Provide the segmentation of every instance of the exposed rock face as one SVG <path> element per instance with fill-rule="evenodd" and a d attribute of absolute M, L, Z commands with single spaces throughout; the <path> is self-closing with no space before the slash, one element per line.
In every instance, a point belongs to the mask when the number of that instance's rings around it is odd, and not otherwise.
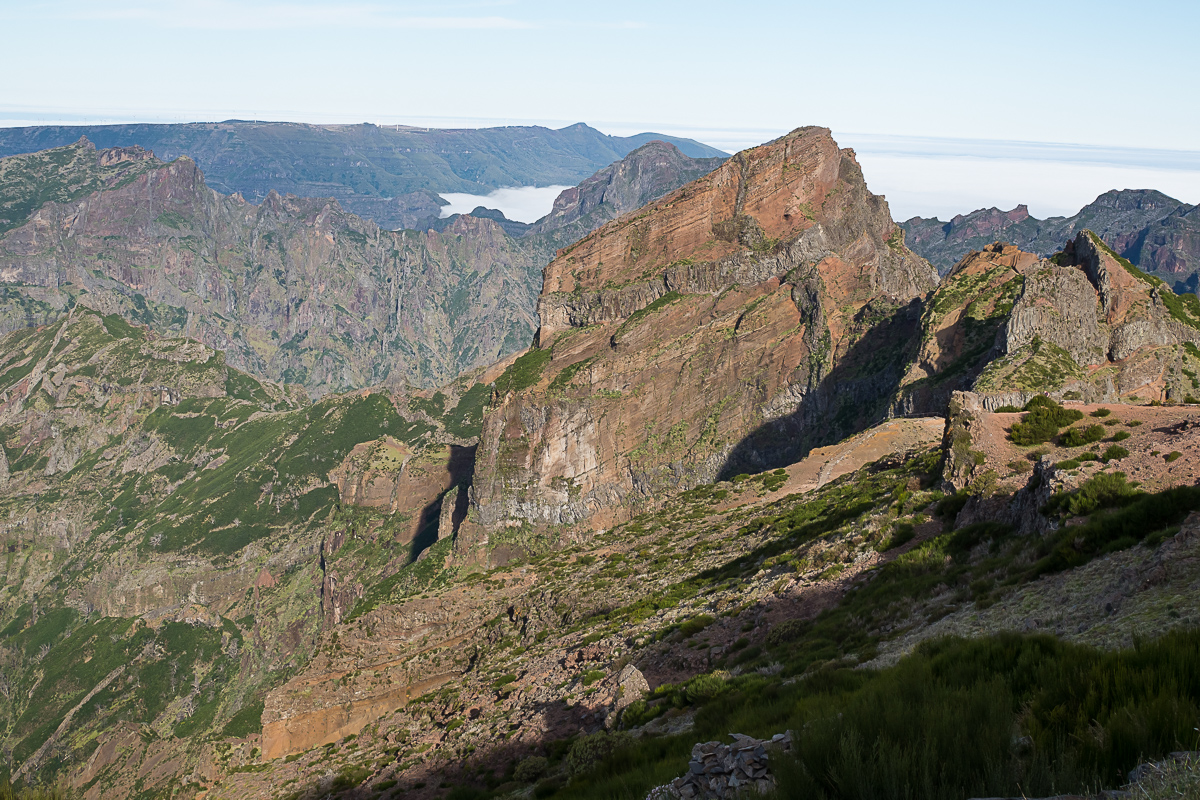
<path fill-rule="evenodd" d="M 487 364 L 522 346 L 533 331 L 534 286 L 552 252 L 548 245 L 515 243 L 492 221 L 463 216 L 445 233 L 389 232 L 341 210 L 336 201 L 269 194 L 260 207 L 210 190 L 194 161 L 182 158 L 170 164 L 157 163 L 107 190 L 62 203 L 49 203 L 0 240 L 0 280 L 13 285 L 3 300 L 6 331 L 25 326 L 66 308 L 86 290 L 89 304 L 165 330 L 181 332 L 227 352 L 230 364 L 278 380 L 303 384 L 314 395 L 389 381 L 420 385 L 443 384 L 466 369 Z M 63 151 L 74 158 L 124 159 L 110 150 L 96 154 L 86 142 Z"/>
<path fill-rule="evenodd" d="M 1096 307 L 1096 290 L 1084 272 L 1074 267 L 1063 267 L 1040 261 L 1037 269 L 1026 275 L 1021 294 L 1013 306 L 1005 332 L 1005 352 L 1014 352 L 1038 339 L 1065 350 L 1077 364 L 1097 364 L 1108 355 L 1108 332 L 1101 330 Z"/>
<path fill-rule="evenodd" d="M 577 186 L 562 192 L 556 199 L 550 213 L 530 227 L 530 235 L 551 234 L 564 245 L 575 241 L 609 221 L 647 205 L 681 186 L 707 174 L 724 162 L 724 158 L 689 158 L 675 146 L 665 141 L 652 141 L 638 148 L 619 161 L 600 171 Z"/>
<path fill-rule="evenodd" d="M 627 664 L 616 677 L 617 688 L 615 693 L 616 699 L 612 713 L 606 718 L 606 722 L 619 720 L 621 714 L 628 706 L 641 699 L 651 690 L 643 673 L 636 667 L 631 664 Z"/>
<path fill-rule="evenodd" d="M 873 415 L 901 377 L 890 357 L 920 321 L 908 304 L 935 286 L 933 269 L 907 251 L 882 198 L 869 194 L 852 151 L 838 149 L 826 129 L 806 128 L 737 156 L 707 176 L 637 213 L 609 224 L 562 253 L 547 268 L 539 304 L 538 356 L 550 362 L 533 388 L 505 399 L 486 419 L 476 467 L 472 520 L 493 532 L 515 523 L 604 525 L 656 500 L 663 491 L 792 460 L 807 447 L 844 435 Z"/>
<path fill-rule="evenodd" d="M 903 223 L 912 249 L 932 261 L 944 275 L 966 254 L 998 240 L 1042 256 L 1049 256 L 1059 251 L 1082 230 L 1090 229 L 1118 253 L 1142 269 L 1163 279 L 1177 292 L 1196 292 L 1200 278 L 1200 213 L 1194 207 L 1152 190 L 1115 190 L 1105 193 L 1071 217 L 1053 217 L 1043 220 L 1031 217 L 1026 206 L 1020 205 L 1007 213 L 995 208 L 978 210 L 943 223 L 937 219 L 913 218 Z"/>
<path fill-rule="evenodd" d="M 70 147 L 0 160 L 0 219 L 0 232 L 16 227 L 0 241 L 0 282 L 13 284 L 0 295 L 0 332 L 52 322 L 85 293 L 89 304 L 165 331 L 190 335 L 227 352 L 231 364 L 271 379 L 304 384 L 312 395 L 379 384 L 443 385 L 466 370 L 489 364 L 526 345 L 535 329 L 534 304 L 542 269 L 557 249 L 643 201 L 655 199 L 715 167 L 721 159 L 691 159 L 664 142 L 649 143 L 589 181 L 558 206 L 559 220 L 544 219 L 535 232 L 486 209 L 445 220 L 425 232 L 389 232 L 342 210 L 337 201 L 268 194 L 260 207 L 210 190 L 196 164 L 185 158 L 166 165 L 138 147 L 98 151 L 85 139 Z"/>
<path fill-rule="evenodd" d="M 1109 250 L 1094 233 L 1085 230 L 1069 243 L 1062 257 L 1053 262 L 998 243 L 966 256 L 945 279 L 926 308 L 922 348 L 898 396 L 898 408 L 909 412 L 942 409 L 953 391 L 967 389 L 1002 398 L 996 405 L 1022 405 L 1031 395 L 1047 391 L 1092 400 L 1111 400 L 1131 396 L 1149 400 L 1200 396 L 1200 386 L 1192 377 L 1200 361 L 1195 345 L 1200 341 L 1200 304 L 1176 295 L 1157 278 L 1144 274 Z"/>

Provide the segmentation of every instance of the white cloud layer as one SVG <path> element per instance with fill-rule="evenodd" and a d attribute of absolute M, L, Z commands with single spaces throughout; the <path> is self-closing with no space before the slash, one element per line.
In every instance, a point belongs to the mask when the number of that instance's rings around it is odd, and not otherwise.
<path fill-rule="evenodd" d="M 457 213 L 466 214 L 481 206 L 502 211 L 508 219 L 528 223 L 534 222 L 547 214 L 552 209 L 555 198 L 564 190 L 571 187 L 557 185 L 545 187 L 523 187 L 498 189 L 486 195 L 479 195 L 464 193 L 444 193 L 440 196 L 450 204 L 441 208 L 441 218 L 445 218 Z"/>
<path fill-rule="evenodd" d="M 858 157 L 870 190 L 886 196 L 894 219 L 901 221 L 915 216 L 936 217 L 946 221 L 955 215 L 994 206 L 1006 211 L 1021 203 L 1029 206 L 1031 214 L 1038 217 L 1071 215 L 1103 193 L 1113 189 L 1156 189 L 1179 200 L 1193 204 L 1200 203 L 1200 170 L 1169 170 L 1096 163 L 1038 160 L 942 156 L 930 157 L 877 154 L 859 151 Z"/>

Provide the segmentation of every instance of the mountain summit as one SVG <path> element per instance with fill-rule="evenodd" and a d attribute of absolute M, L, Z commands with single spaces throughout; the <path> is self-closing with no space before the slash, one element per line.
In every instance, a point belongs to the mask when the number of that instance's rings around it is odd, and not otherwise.
<path fill-rule="evenodd" d="M 900 311 L 936 286 L 936 273 L 907 250 L 882 198 L 868 192 L 853 151 L 839 149 L 826 128 L 803 128 L 771 143 L 738 154 L 715 171 L 651 205 L 608 224 L 565 250 L 547 267 L 538 306 L 540 326 L 535 348 L 518 360 L 524 385 L 505 395 L 485 421 L 476 470 L 473 519 L 500 538 L 511 524 L 604 526 L 658 502 L 664 493 L 798 458 L 809 446 L 834 440 L 869 422 L 900 377 L 897 358 L 886 361 L 920 317 Z"/>

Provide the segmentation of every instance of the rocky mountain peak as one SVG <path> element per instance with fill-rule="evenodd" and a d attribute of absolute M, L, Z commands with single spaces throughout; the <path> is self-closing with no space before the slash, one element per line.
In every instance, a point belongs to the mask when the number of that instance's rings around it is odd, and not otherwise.
<path fill-rule="evenodd" d="M 1006 213 L 995 207 L 974 211 L 969 214 L 960 214 L 953 217 L 949 224 L 956 227 L 968 222 L 974 223 L 975 229 L 981 231 L 995 225 L 997 230 L 1006 223 L 1016 223 L 1030 217 L 1026 204 L 1021 204 Z"/>
<path fill-rule="evenodd" d="M 839 149 L 826 128 L 802 128 L 768 144 L 739 153 L 716 170 L 634 214 L 605 226 L 559 254 L 546 270 L 539 307 L 544 334 L 567 327 L 622 319 L 671 291 L 718 291 L 736 283 L 756 282 L 784 273 L 798 261 L 819 260 L 858 241 L 871 254 L 863 264 L 863 292 L 880 291 L 891 299 L 907 299 L 924 293 L 936 285 L 936 276 L 900 245 L 884 198 L 869 193 L 852 152 Z M 578 301 L 579 293 L 598 292 L 601 297 Z"/>
<path fill-rule="evenodd" d="M 1047 258 L 1060 250 L 1082 230 L 1091 229 L 1109 247 L 1136 266 L 1169 282 L 1176 292 L 1195 292 L 1200 278 L 1200 233 L 1193 207 L 1154 190 L 1112 190 L 1103 194 L 1072 216 L 1041 219 L 1030 216 L 1024 205 L 1007 212 L 992 208 L 955 216 L 948 223 L 935 219 L 913 218 L 902 223 L 914 250 L 930 260 L 944 275 L 959 259 L 993 241 L 1001 240 Z"/>
<path fill-rule="evenodd" d="M 1161 209 L 1175 210 L 1180 206 L 1180 202 L 1156 190 L 1139 190 L 1126 189 L 1122 190 L 1111 190 L 1098 196 L 1092 205 L 1096 207 L 1125 212 L 1130 211 L 1143 211 Z"/>
<path fill-rule="evenodd" d="M 892 364 L 867 365 L 887 348 L 903 347 L 919 318 L 906 309 L 937 284 L 932 268 L 908 251 L 882 197 L 870 194 L 852 152 L 840 149 L 825 128 L 802 128 L 771 143 L 738 154 L 717 169 L 644 208 L 613 221 L 558 254 L 546 270 L 539 305 L 538 347 L 518 360 L 524 388 L 506 392 L 485 421 L 476 468 L 473 522 L 463 524 L 464 547 L 482 543 L 512 525 L 577 524 L 585 529 L 609 524 L 667 492 L 780 462 L 871 415 L 900 377 Z M 504 547 L 492 544 L 492 557 L 503 559 Z"/>

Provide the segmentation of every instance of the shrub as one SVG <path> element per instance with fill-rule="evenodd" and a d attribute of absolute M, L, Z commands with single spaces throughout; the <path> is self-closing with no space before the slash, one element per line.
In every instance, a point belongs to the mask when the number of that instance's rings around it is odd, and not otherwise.
<path fill-rule="evenodd" d="M 937 640 L 921 646 L 915 656 L 863 686 L 831 688 L 830 698 L 805 697 L 788 726 L 804 732 L 777 774 L 783 797 L 867 798 L 893 796 L 939 799 L 988 796 L 1041 796 L 1123 784 L 1125 772 L 1151 753 L 1162 754 L 1195 742 L 1192 727 L 1200 702 L 1197 682 L 1181 677 L 1187 659 L 1200 655 L 1200 636 L 1174 636 L 1154 645 L 1112 653 L 1063 644 L 1050 637 L 1020 638 L 1009 634 L 982 640 Z M 1120 684 L 1121 689 L 1099 698 L 1093 687 Z M 1013 745 L 1014 731 L 1026 737 L 1027 751 Z M 1173 685 L 1169 702 L 1160 692 L 1158 680 Z"/>
<path fill-rule="evenodd" d="M 944 498 L 937 503 L 936 510 L 937 515 L 942 517 L 946 525 L 952 525 L 959 512 L 961 511 L 969 499 L 970 495 L 966 492 L 958 492 Z"/>
<path fill-rule="evenodd" d="M 664 713 L 669 706 L 663 702 L 651 706 L 644 700 L 637 700 L 632 703 L 622 712 L 621 723 L 623 728 L 631 728 L 640 726 Z"/>
<path fill-rule="evenodd" d="M 1104 426 L 1096 424 L 1081 428 L 1072 428 L 1068 430 L 1059 437 L 1059 444 L 1066 447 L 1078 447 L 1097 442 L 1104 438 L 1106 432 Z"/>
<path fill-rule="evenodd" d="M 1123 441 L 1131 437 L 1131 434 L 1127 431 L 1117 431 L 1112 437 L 1112 441 L 1117 442 Z"/>
<path fill-rule="evenodd" d="M 1059 571 L 1084 564 L 1097 555 L 1111 542 L 1130 536 L 1139 541 L 1156 539 L 1158 532 L 1178 524 L 1191 511 L 1200 509 L 1200 487 L 1180 486 L 1151 495 L 1138 493 L 1114 499 L 1110 495 L 1109 504 L 1124 504 L 1118 510 L 1096 515 L 1085 524 L 1062 529 L 1040 546 L 1041 559 L 1031 569 L 1034 575 Z M 1081 507 L 1100 507 L 1099 501 L 1092 505 L 1079 500 Z M 1065 501 L 1069 496 L 1052 498 L 1051 504 L 1057 499 Z M 1134 490 L 1126 484 L 1128 493 Z M 1123 479 L 1122 473 L 1113 473 Z"/>
<path fill-rule="evenodd" d="M 1182 456 L 1182 453 L 1178 451 L 1172 451 L 1172 452 L 1164 456 L 1164 460 L 1168 463 L 1170 463 L 1176 460 Z"/>
<path fill-rule="evenodd" d="M 1125 448 L 1115 444 L 1108 447 L 1100 457 L 1106 463 L 1113 460 L 1118 460 L 1129 455 L 1129 451 Z"/>
<path fill-rule="evenodd" d="M 601 670 L 588 670 L 583 674 L 582 679 L 584 686 L 589 686 L 603 679 L 607 674 Z"/>
<path fill-rule="evenodd" d="M 1073 492 L 1055 494 L 1043 510 L 1050 514 L 1060 510 L 1072 516 L 1088 515 L 1102 508 L 1108 508 L 1127 504 L 1137 497 L 1139 493 L 1127 483 L 1125 472 L 1106 473 L 1100 472 L 1085 482 Z"/>
<path fill-rule="evenodd" d="M 680 631 L 685 638 L 689 638 L 693 636 L 706 628 L 714 622 L 714 617 L 705 614 L 701 614 L 686 621 L 680 627 Z"/>
<path fill-rule="evenodd" d="M 762 477 L 762 481 L 764 489 L 769 492 L 775 492 L 785 484 L 789 475 L 785 469 L 778 469 Z"/>
<path fill-rule="evenodd" d="M 634 741 L 632 735 L 627 732 L 608 732 L 602 730 L 593 735 L 584 737 L 575 741 L 568 752 L 566 761 L 571 774 L 579 775 L 590 770 L 599 762 L 607 758 L 617 749 L 630 744 Z"/>
<path fill-rule="evenodd" d="M 1015 406 L 1011 405 L 1003 405 L 996 409 L 995 413 L 1017 413 L 1021 411 L 1021 409 Z"/>
<path fill-rule="evenodd" d="M 592 762 L 595 768 L 561 789 L 557 797 L 585 800 L 640 797 L 679 774 L 694 742 L 725 737 L 731 730 L 759 737 L 785 730 L 804 731 L 793 743 L 793 754 L 770 757 L 780 798 L 961 800 L 965 797 L 1034 797 L 1068 793 L 1094 795 L 1100 788 L 1124 785 L 1126 772 L 1141 762 L 1195 747 L 1195 720 L 1200 714 L 1200 684 L 1194 666 L 1200 658 L 1200 630 L 1181 630 L 1125 650 L 1105 651 L 1063 642 L 1052 636 L 1001 635 L 975 639 L 945 638 L 928 641 L 896 665 L 880 671 L 832 668 L 811 671 L 804 680 L 786 683 L 749 676 L 696 712 L 694 732 L 675 737 L 642 737 Z"/>
<path fill-rule="evenodd" d="M 1039 395 L 1028 402 L 1025 408 L 1027 412 L 1021 421 L 1012 426 L 1010 437 L 1013 442 L 1022 446 L 1030 446 L 1050 441 L 1061 428 L 1083 418 L 1082 412 L 1073 409 L 1068 410 L 1044 395 Z"/>
<path fill-rule="evenodd" d="M 1103 418 L 1108 416 L 1112 413 L 1110 409 L 1106 408 L 1100 408 L 1090 413 L 1090 416 L 1097 418 Z"/>
<path fill-rule="evenodd" d="M 698 703 L 710 700 L 723 692 L 727 687 L 727 683 L 724 677 L 717 673 L 707 673 L 692 678 L 686 685 L 685 693 L 689 702 Z"/>
<path fill-rule="evenodd" d="M 876 548 L 880 553 L 903 545 L 912 540 L 915 535 L 915 526 L 907 521 L 896 525 L 893 530 L 892 535 L 882 542 L 880 547 Z"/>
<path fill-rule="evenodd" d="M 242 738 L 262 731 L 261 717 L 265 706 L 262 701 L 249 703 L 236 713 L 222 729 L 222 735 L 234 738 Z"/>
<path fill-rule="evenodd" d="M 534 783 L 544 775 L 548 767 L 548 759 L 542 756 L 529 756 L 519 762 L 514 770 L 513 776 L 514 780 L 523 783 Z"/>
<path fill-rule="evenodd" d="M 1066 470 L 1076 469 L 1080 466 L 1080 462 L 1075 459 L 1067 459 L 1056 463 L 1056 468 Z"/>

